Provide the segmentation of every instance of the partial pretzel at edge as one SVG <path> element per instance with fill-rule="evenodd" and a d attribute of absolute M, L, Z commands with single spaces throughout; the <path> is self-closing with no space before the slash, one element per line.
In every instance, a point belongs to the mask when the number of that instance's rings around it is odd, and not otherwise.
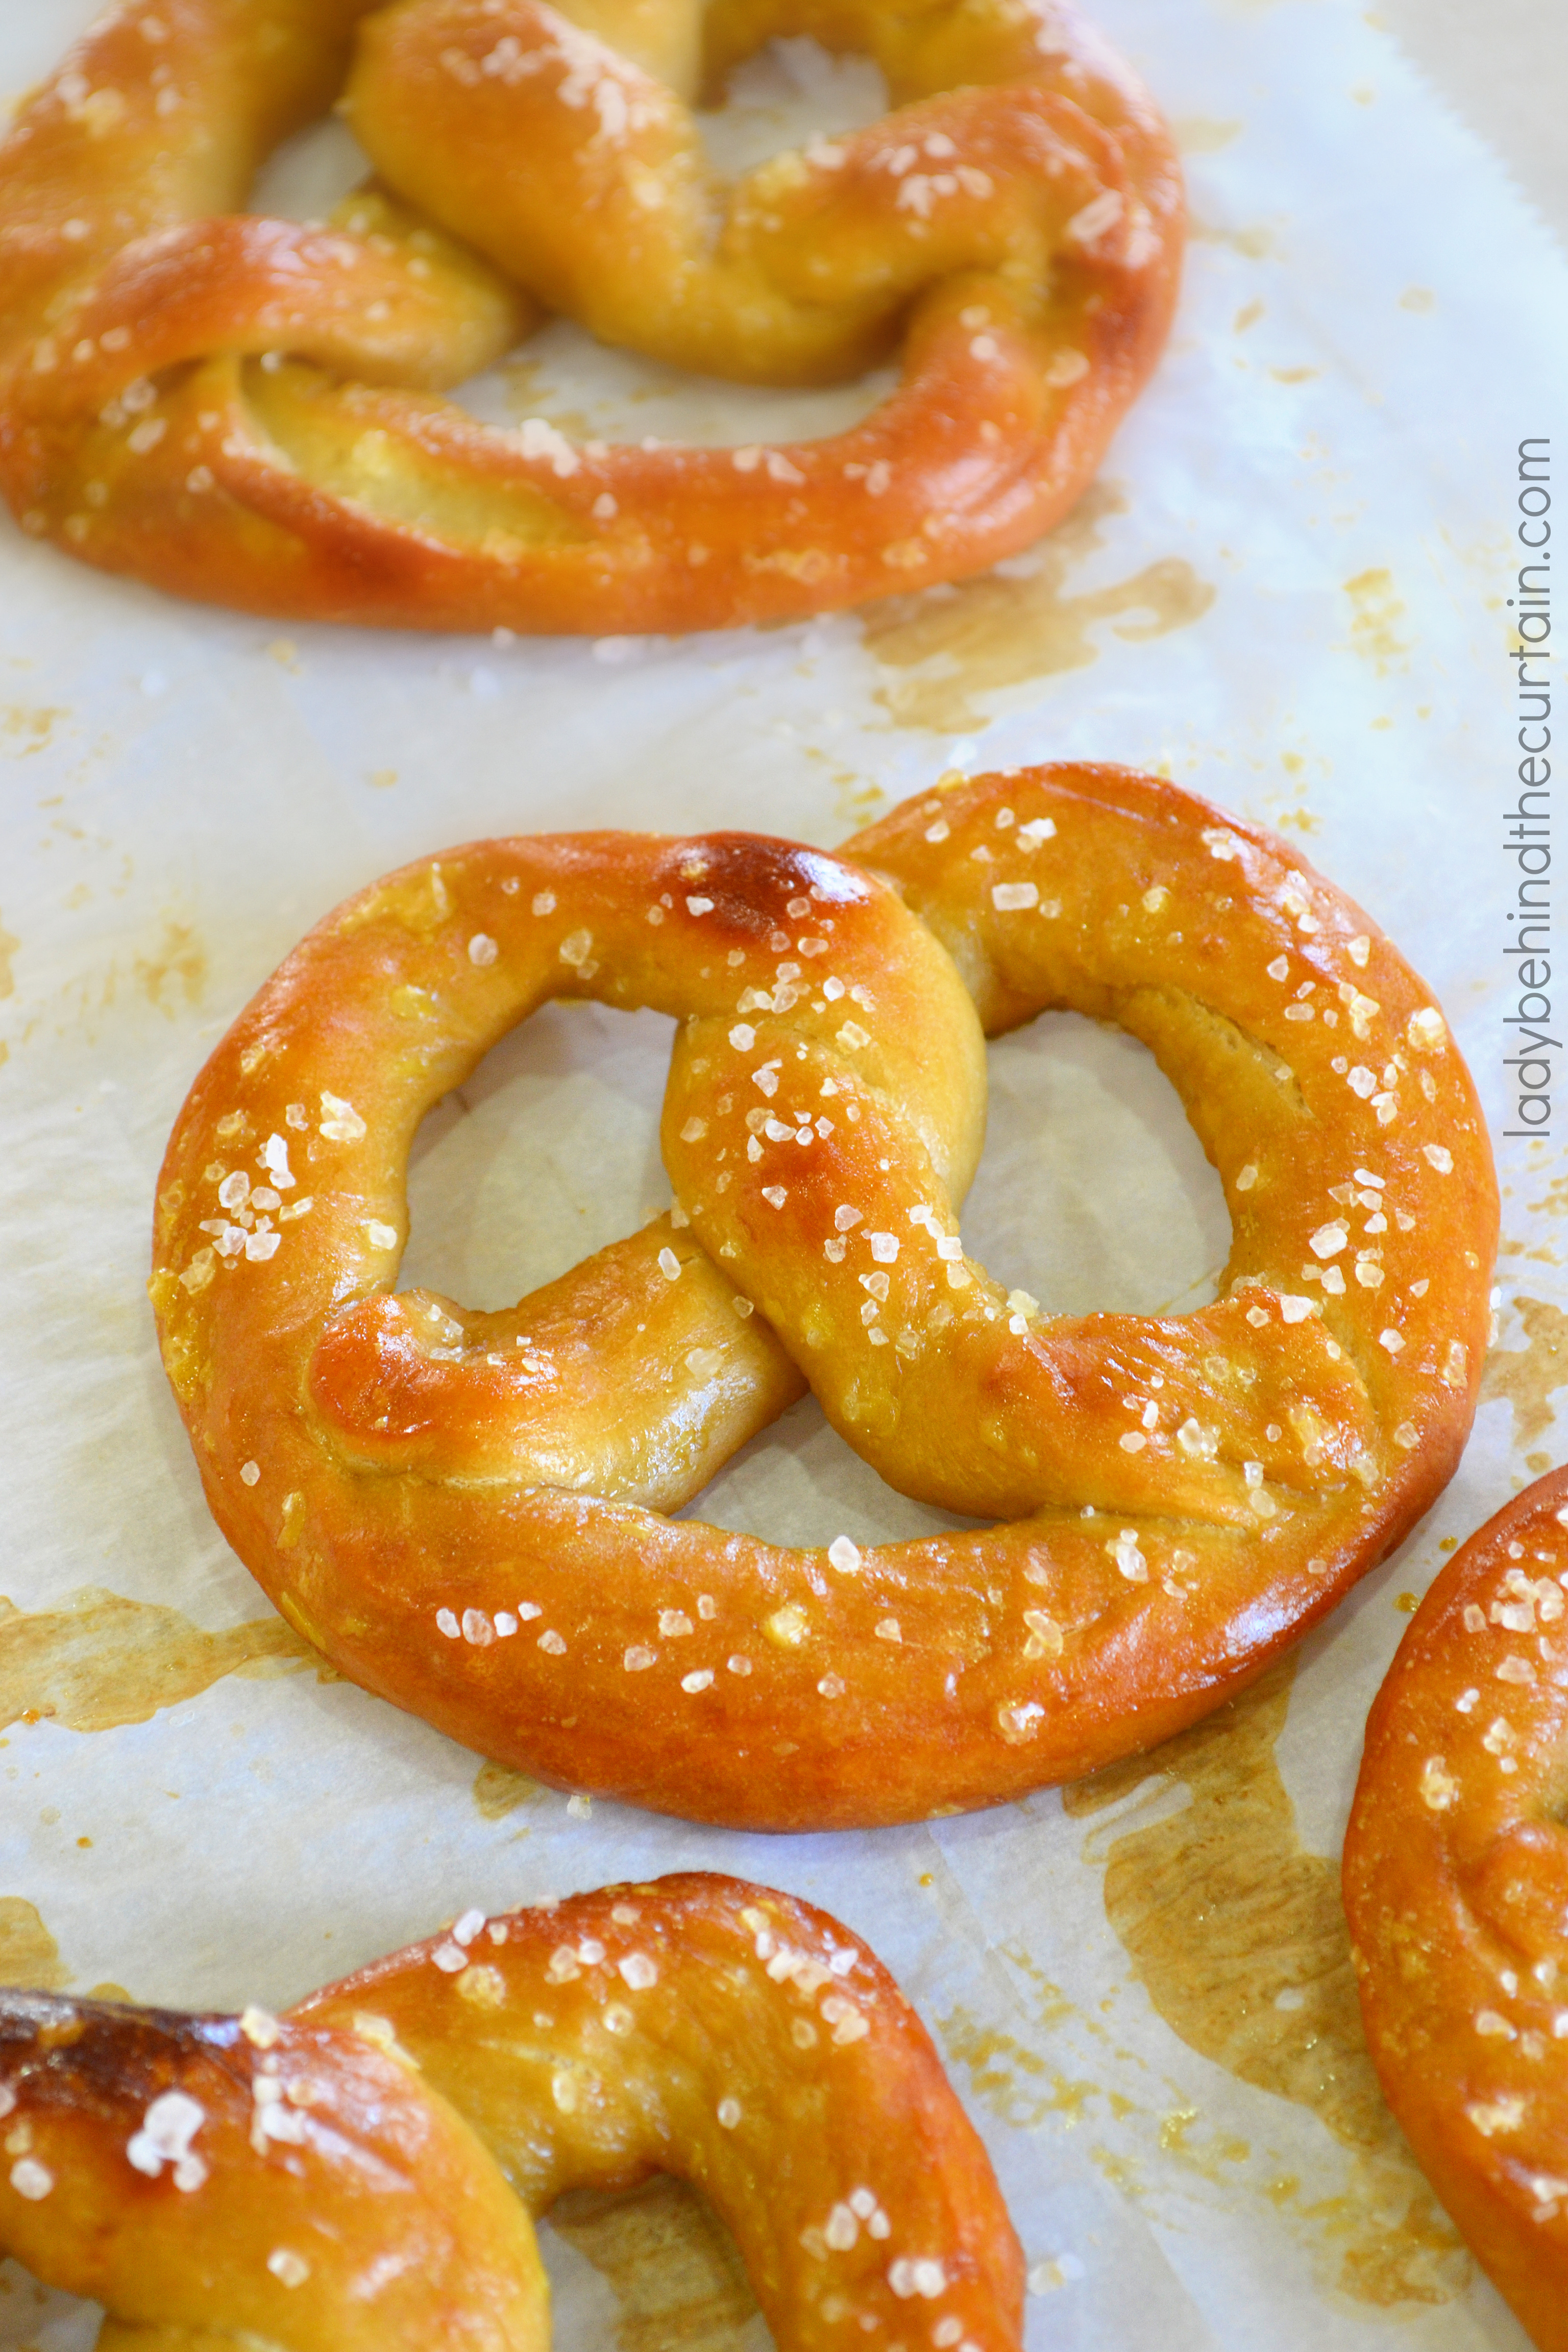
<path fill-rule="evenodd" d="M 0 2166 L 0 2244 L 45 2281 L 108 2305 L 100 2352 L 191 2352 L 223 2342 L 334 2352 L 549 2352 L 549 2294 L 531 2223 L 570 2188 L 626 2189 L 662 2170 L 693 2184 L 730 2225 L 780 2352 L 828 2352 L 855 2321 L 885 2342 L 910 2325 L 980 2352 L 1019 2352 L 1024 2262 L 988 2161 L 916 2014 L 867 1946 L 823 1912 L 776 1891 L 705 1873 L 461 1916 L 447 1929 L 313 1993 L 282 2016 L 205 2017 L 37 1993 L 0 1990 L 0 2107 L 6 2118 L 6 2155 Z"/>
<path fill-rule="evenodd" d="M 1556 1468 L 1502 1506 L 1441 1569 L 1411 1622 L 1372 1709 L 1344 1855 L 1343 1886 L 1369 2047 L 1386 2098 L 1428 2179 L 1481 2264 L 1542 2352 L 1568 2352 L 1568 1833 L 1563 1822 L 1563 1755 L 1568 1729 L 1568 1469 Z"/>
<path fill-rule="evenodd" d="M 900 105 L 882 123 L 773 161 L 731 191 L 712 252 L 705 208 L 714 203 L 679 80 L 700 12 L 687 0 L 655 10 L 575 1 L 589 32 L 539 0 L 345 0 L 310 19 L 294 0 L 152 0 L 105 17 L 23 111 L 0 150 L 0 482 L 25 530 L 176 593 L 268 613 L 385 625 L 558 633 L 699 629 L 834 609 L 973 572 L 1035 541 L 1076 502 L 1163 346 L 1174 299 L 1184 217 L 1179 175 L 1165 127 L 1134 78 L 1061 0 L 929 8 L 911 22 L 859 0 L 716 6 L 707 23 L 713 71 L 790 28 L 876 55 Z M 903 383 L 861 425 L 823 440 L 740 449 L 574 443 L 538 418 L 505 433 L 431 395 L 501 356 L 544 304 L 563 306 L 605 338 L 746 380 L 828 381 L 858 373 L 903 335 Z M 252 173 L 270 145 L 326 102 L 363 26 L 348 103 L 384 176 L 315 228 L 240 215 Z M 653 72 L 610 45 L 619 22 L 663 27 Z"/>

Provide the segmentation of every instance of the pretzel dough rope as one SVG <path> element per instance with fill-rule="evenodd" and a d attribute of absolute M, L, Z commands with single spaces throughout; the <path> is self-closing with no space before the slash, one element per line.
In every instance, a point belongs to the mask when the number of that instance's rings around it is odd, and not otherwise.
<path fill-rule="evenodd" d="M 0 2175 L 0 2244 L 48 2283 L 108 2305 L 101 2352 L 177 2352 L 194 2329 L 301 2352 L 544 2352 L 550 2342 L 547 2288 L 530 2222 L 569 2188 L 624 2189 L 663 2170 L 698 2186 L 733 2231 L 779 2352 L 810 2352 L 879 2328 L 883 2343 L 917 2332 L 968 2352 L 1016 2352 L 1022 2341 L 1023 2260 L 988 2162 L 918 2019 L 877 1958 L 837 1921 L 788 1895 L 695 1873 L 536 1905 L 490 1919 L 471 1909 L 453 1927 L 311 1996 L 284 2017 L 203 2018 L 31 1993 L 0 1992 L 0 2096 L 8 2120 Z"/>
<path fill-rule="evenodd" d="M 168 1366 L 218 1524 L 287 1616 L 347 1673 L 483 1751 L 552 1778 L 699 1818 L 781 1828 L 898 1821 L 1012 1797 L 1168 1735 L 1247 1679 L 1405 1533 L 1448 1477 L 1472 1413 L 1497 1211 L 1489 1150 L 1468 1078 L 1424 988 L 1363 916 L 1274 841 L 1154 778 L 1060 767 L 981 779 L 909 803 L 850 846 L 900 887 L 929 931 L 862 867 L 742 835 L 687 843 L 603 835 L 482 844 L 395 876 L 324 921 L 244 1013 L 196 1082 L 164 1161 L 153 1291 Z M 945 941 L 993 1033 L 1060 1003 L 1119 1023 L 1151 1045 L 1225 1182 L 1236 1235 L 1224 1301 L 1190 1316 L 1047 1318 L 963 1254 L 955 1213 L 978 1151 L 982 1072 L 974 1011 L 931 934 Z M 547 993 L 652 1005 L 680 1015 L 661 1131 L 682 1229 L 657 1225 L 499 1318 L 390 1290 L 406 1225 L 403 1168 L 418 1117 Z M 1006 1524 L 914 1543 L 796 1550 L 665 1517 L 796 1392 L 803 1373 L 845 1438 L 902 1492 Z M 595 1425 L 627 1389 L 625 1444 Z"/>
<path fill-rule="evenodd" d="M 1345 1852 L 1344 1889 L 1370 2048 L 1388 2101 L 1443 2203 L 1542 2352 L 1568 2347 L 1568 1845 L 1562 1821 L 1562 1759 L 1568 1727 L 1564 1591 L 1568 1586 L 1568 1471 L 1558 1469 L 1525 1490 L 1484 1525 L 1440 1571 L 1409 1627 L 1373 1709 Z"/>
<path fill-rule="evenodd" d="M 411 0 L 372 10 L 354 0 L 135 0 L 103 17 L 17 120 L 0 158 L 0 486 L 27 530 L 177 593 L 271 613 L 451 629 L 679 630 L 816 611 L 968 573 L 1031 541 L 1072 506 L 1158 353 L 1173 301 L 1183 216 L 1178 173 L 1165 129 L 1135 79 L 1060 0 L 936 0 L 910 12 L 858 0 Z M 859 427 L 818 442 L 740 450 L 574 445 L 540 418 L 502 433 L 430 396 L 498 359 L 540 316 L 536 301 L 675 364 L 755 382 L 824 383 L 863 371 L 904 331 L 904 382 Z M 900 104 L 880 124 L 774 159 L 725 192 L 708 171 L 689 110 L 702 35 L 715 82 L 760 42 L 791 30 L 874 56 Z M 256 168 L 278 139 L 321 110 L 342 80 L 356 24 L 359 54 L 345 103 L 382 175 L 321 228 L 238 215 Z"/>

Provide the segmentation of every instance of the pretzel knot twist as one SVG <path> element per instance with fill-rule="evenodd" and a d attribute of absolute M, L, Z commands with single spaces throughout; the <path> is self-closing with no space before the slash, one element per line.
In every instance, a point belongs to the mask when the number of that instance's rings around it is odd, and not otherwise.
<path fill-rule="evenodd" d="M 1372 1711 L 1344 1857 L 1344 1890 L 1369 2044 L 1386 2097 L 1429 2179 L 1476 2254 L 1542 2352 L 1568 2347 L 1568 2078 L 1562 2049 L 1568 2014 L 1568 1840 L 1562 1820 L 1562 1759 L 1568 1718 L 1563 1619 L 1568 1574 L 1568 1471 L 1558 1468 L 1521 1493 L 1475 1533 L 1439 1573 L 1412 1621 Z"/>
<path fill-rule="evenodd" d="M 489 1920 L 480 1911 L 273 2016 L 200 2017 L 37 1994 L 0 1992 L 0 2101 L 9 2120 L 0 2182 L 0 2244 L 47 2282 L 108 2305 L 100 2352 L 191 2352 L 236 2341 L 314 2352 L 547 2352 L 548 2292 L 531 2220 L 571 2188 L 623 2189 L 666 2171 L 697 2186 L 731 2228 L 780 2352 L 842 2344 L 847 2322 L 900 2339 L 911 2326 L 980 2352 L 1019 2352 L 1024 2263 L 988 2161 L 913 2011 L 870 1951 L 830 1916 L 786 1895 L 714 1874 L 690 1874 L 537 1904 Z"/>
<path fill-rule="evenodd" d="M 973 572 L 1034 540 L 1072 506 L 1159 352 L 1174 298 L 1183 216 L 1178 169 L 1163 123 L 1134 78 L 1061 0 L 126 0 L 84 37 L 0 145 L 0 484 L 26 530 L 175 593 L 273 614 L 447 629 L 679 631 L 830 609 Z M 662 362 L 744 382 L 814 385 L 855 376 L 902 341 L 900 387 L 851 432 L 768 449 L 576 446 L 539 417 L 502 432 L 435 396 L 497 360 L 549 310 Z M 899 103 L 881 123 L 775 158 L 728 187 L 707 167 L 689 105 L 763 41 L 792 30 L 875 58 Z M 241 214 L 258 163 L 337 94 L 378 175 L 315 227 Z"/>
<path fill-rule="evenodd" d="M 255 998 L 202 1072 L 174 1129 L 161 1181 L 153 1291 L 166 1362 L 218 1524 L 285 1614 L 346 1672 L 484 1752 L 556 1779 L 694 1817 L 776 1829 L 892 1822 L 1003 1800 L 1166 1737 L 1254 1675 L 1408 1530 L 1449 1476 L 1474 1408 L 1497 1213 L 1489 1156 L 1469 1078 L 1420 982 L 1358 910 L 1274 840 L 1158 780 L 1108 768 L 1049 767 L 949 783 L 830 855 L 737 834 L 685 841 L 609 834 L 483 842 L 403 870 L 327 918 Z M 1183 1317 L 1049 1316 L 963 1253 L 956 1213 L 982 1142 L 983 1040 L 1055 1004 L 1117 1023 L 1152 1048 L 1222 1179 L 1236 1234 L 1221 1302 Z M 500 1315 L 392 1287 L 406 1230 L 405 1161 L 419 1118 L 507 1029 L 551 994 L 655 1007 L 679 1018 L 661 1126 L 677 1210 Z M 795 1550 L 668 1517 L 808 1383 L 846 1440 L 903 1493 L 1001 1525 L 915 1542 Z"/>

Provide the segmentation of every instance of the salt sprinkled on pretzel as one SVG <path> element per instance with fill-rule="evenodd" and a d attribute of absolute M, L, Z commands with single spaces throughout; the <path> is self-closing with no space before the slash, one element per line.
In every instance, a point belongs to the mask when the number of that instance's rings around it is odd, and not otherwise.
<path fill-rule="evenodd" d="M 174 1130 L 162 1178 L 153 1289 L 165 1359 L 219 1525 L 289 1620 L 346 1672 L 479 1749 L 553 1779 L 700 1818 L 780 1828 L 889 1822 L 997 1801 L 1084 1771 L 1181 1727 L 1253 1675 L 1405 1534 L 1449 1476 L 1474 1410 L 1497 1212 L 1489 1156 L 1469 1079 L 1425 989 L 1368 919 L 1275 840 L 1167 783 L 1110 768 L 1055 767 L 986 777 L 915 799 L 848 845 L 857 862 L 741 835 L 684 842 L 613 834 L 479 843 L 391 877 L 321 924 L 244 1013 L 202 1073 Z M 550 993 L 653 1005 L 679 1018 L 661 1134 L 677 1211 L 500 1317 L 392 1288 L 406 1223 L 404 1165 L 417 1119 L 505 1030 Z M 1184 1317 L 1048 1316 L 965 1253 L 956 1213 L 979 1150 L 984 1084 L 981 1036 L 1068 1004 L 1141 1036 L 1175 1085 L 1225 1186 L 1236 1238 L 1220 1302 Z M 919 1542 L 798 1550 L 668 1517 L 805 1381 L 847 1441 L 902 1492 L 1000 1525 Z"/>
<path fill-rule="evenodd" d="M 1568 1471 L 1556 1469 L 1509 1502 L 1444 1566 L 1413 1620 L 1373 1706 L 1345 1851 L 1344 1886 L 1369 2045 L 1387 2099 L 1437 2194 L 1542 2352 L 1568 2347 L 1568 1852 L 1562 1818 L 1562 1759 L 1568 1729 Z"/>
<path fill-rule="evenodd" d="M 911 16 L 863 0 L 596 0 L 557 10 L 538 0 L 136 0 L 104 16 L 21 113 L 0 151 L 0 485 L 25 528 L 95 563 L 191 596 L 285 614 L 439 628 L 609 632 L 692 629 L 839 607 L 975 571 L 1037 538 L 1078 499 L 1163 342 L 1173 301 L 1184 214 L 1174 151 L 1148 96 L 1061 0 L 943 0 Z M 501 432 L 435 396 L 501 356 L 544 306 L 675 365 L 745 381 L 806 384 L 853 377 L 902 341 L 902 383 L 860 426 L 821 441 L 727 449 L 575 443 L 540 417 Z M 759 43 L 793 30 L 874 57 L 898 104 L 881 123 L 777 156 L 728 188 L 707 167 L 691 112 L 703 43 L 710 86 Z M 303 226 L 241 213 L 258 162 L 344 86 L 343 106 L 380 174 L 324 225 Z"/>
<path fill-rule="evenodd" d="M 473 1907 L 449 1928 L 311 1996 L 285 2016 L 200 2017 L 24 1992 L 0 1992 L 0 2112 L 8 2119 L 0 2177 L 0 2244 L 44 2280 L 107 2305 L 106 2342 L 165 2328 L 328 2352 L 418 2352 L 460 2344 L 478 2352 L 549 2352 L 548 2291 L 531 2222 L 569 2188 L 623 2189 L 660 2171 L 696 2184 L 731 2229 L 776 2342 L 803 2347 L 880 2330 L 970 2352 L 1016 2352 L 1022 2341 L 1023 2261 L 988 2162 L 918 2019 L 877 1958 L 839 1923 L 794 1898 L 724 1877 L 693 1874 L 535 1904 L 495 1917 Z"/>

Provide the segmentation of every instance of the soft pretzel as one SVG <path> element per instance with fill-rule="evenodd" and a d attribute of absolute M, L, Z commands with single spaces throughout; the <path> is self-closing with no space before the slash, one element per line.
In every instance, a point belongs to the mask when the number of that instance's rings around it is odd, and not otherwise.
<path fill-rule="evenodd" d="M 0 144 L 0 487 L 27 531 L 175 593 L 264 612 L 382 625 L 558 632 L 692 629 L 830 609 L 973 572 L 1037 538 L 1077 500 L 1166 335 L 1184 221 L 1178 171 L 1166 131 L 1141 86 L 1063 0 L 124 0 L 83 37 Z M 539 320 L 541 306 L 570 314 L 606 341 L 739 381 L 816 384 L 855 375 L 902 341 L 901 385 L 858 427 L 820 441 L 743 449 L 575 445 L 538 417 L 502 432 L 433 395 L 490 363 Z M 898 109 L 877 125 L 779 156 L 727 189 L 705 165 L 689 103 L 761 42 L 793 30 L 877 59 Z M 381 175 L 315 227 L 242 215 L 250 180 L 268 150 L 343 89 L 342 105 Z"/>
<path fill-rule="evenodd" d="M 991 776 L 910 802 L 835 856 L 741 835 L 683 842 L 609 834 L 480 843 L 403 870 L 330 916 L 268 982 L 215 1052 L 179 1117 L 162 1174 L 153 1291 L 166 1362 L 219 1526 L 291 1622 L 348 1674 L 484 1752 L 551 1778 L 694 1817 L 779 1829 L 896 1821 L 1003 1800 L 1166 1737 L 1247 1680 L 1405 1534 L 1448 1477 L 1474 1408 L 1497 1211 L 1489 1157 L 1468 1076 L 1420 982 L 1363 916 L 1275 841 L 1155 778 L 1062 766 Z M 1143 1038 L 1176 1086 L 1225 1185 L 1236 1234 L 1223 1301 L 1183 1318 L 1048 1317 L 963 1255 L 955 1214 L 977 1155 L 982 1113 L 981 1037 L 1050 1006 L 1072 1005 Z M 661 1133 L 677 1212 L 500 1316 L 392 1288 L 406 1226 L 404 1162 L 420 1115 L 549 993 L 653 1005 L 679 1017 Z M 1004 1525 L 918 1542 L 799 1551 L 668 1517 L 805 1380 L 840 1433 L 897 1488 Z"/>
<path fill-rule="evenodd" d="M 1542 2352 L 1568 2348 L 1568 1843 L 1562 1821 L 1562 1757 L 1568 1727 L 1568 1644 L 1563 1620 L 1568 1575 L 1568 1470 L 1558 1469 L 1527 1488 L 1489 1519 L 1443 1568 L 1413 1620 L 1372 1710 L 1344 1857 L 1344 1889 L 1368 2042 L 1386 2097 L 1430 2181 L 1477 2256 Z"/>
<path fill-rule="evenodd" d="M 531 2223 L 569 2188 L 623 2189 L 662 2170 L 697 2186 L 731 2228 L 780 2352 L 910 2337 L 976 2352 L 1016 2352 L 1022 2342 L 1023 2260 L 989 2165 L 917 2017 L 871 1952 L 829 1916 L 787 1895 L 717 1875 L 693 1874 L 541 1903 L 493 1918 L 470 1909 L 453 1927 L 310 1997 L 284 2016 L 202 2017 L 26 1992 L 0 1992 L 0 2244 L 46 2282 L 107 2305 L 100 2352 L 204 2352 L 220 2342 L 312 2352 L 547 2352 L 549 2295 Z"/>

